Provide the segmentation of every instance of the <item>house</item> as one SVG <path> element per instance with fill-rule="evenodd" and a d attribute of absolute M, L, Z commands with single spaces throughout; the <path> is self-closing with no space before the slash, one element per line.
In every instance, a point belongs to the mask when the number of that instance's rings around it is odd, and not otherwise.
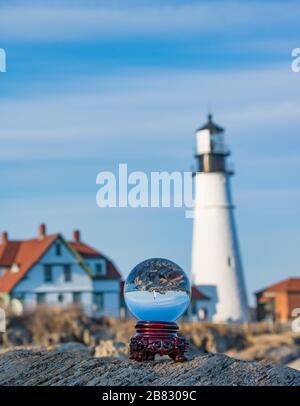
<path fill-rule="evenodd" d="M 287 322 L 293 318 L 293 312 L 296 308 L 300 309 L 300 278 L 289 278 L 270 286 L 255 293 L 257 305 L 257 316 L 258 320 L 269 320 Z"/>
<path fill-rule="evenodd" d="M 191 300 L 190 305 L 187 312 L 188 319 L 192 321 L 211 321 L 214 313 L 214 310 L 211 298 L 205 293 L 203 291 L 200 286 L 192 286 L 191 291 Z"/>
<path fill-rule="evenodd" d="M 2 235 L 2 240 L 0 244 L 0 295 L 10 299 L 16 298 L 20 300 L 25 308 L 30 308 L 38 304 L 56 305 L 80 304 L 88 315 L 93 316 L 107 315 L 117 317 L 119 316 L 119 304 L 121 276 L 111 260 L 92 247 L 82 241 L 79 230 L 74 230 L 72 241 L 68 241 L 60 234 L 47 235 L 45 224 L 40 224 L 37 238 L 21 240 L 10 240 L 6 231 Z"/>

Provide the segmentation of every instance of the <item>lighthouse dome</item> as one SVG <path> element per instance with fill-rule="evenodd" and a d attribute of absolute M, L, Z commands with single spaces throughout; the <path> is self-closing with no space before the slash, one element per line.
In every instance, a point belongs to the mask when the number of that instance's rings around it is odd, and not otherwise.
<path fill-rule="evenodd" d="M 224 132 L 224 128 L 221 127 L 214 123 L 212 119 L 212 114 L 208 114 L 207 119 L 207 120 L 206 124 L 199 128 L 197 131 L 208 130 L 210 133 L 211 134 L 223 133 Z"/>

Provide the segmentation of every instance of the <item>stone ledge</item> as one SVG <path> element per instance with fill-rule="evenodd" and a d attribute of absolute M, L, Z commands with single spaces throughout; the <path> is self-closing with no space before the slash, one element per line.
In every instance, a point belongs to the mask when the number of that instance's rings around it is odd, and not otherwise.
<path fill-rule="evenodd" d="M 198 355 L 193 359 L 184 363 L 175 363 L 170 360 L 140 363 L 112 358 L 95 358 L 87 354 L 74 351 L 51 351 L 27 350 L 21 349 L 3 353 L 0 357 L 0 385 L 18 386 L 29 385 L 93 386 L 110 385 L 114 386 L 119 385 L 125 386 L 136 385 L 159 385 L 163 386 L 186 385 L 241 385 L 245 386 L 286 385 L 300 386 L 300 372 L 290 368 L 282 367 L 263 361 L 242 361 L 220 354 L 208 354 Z"/>

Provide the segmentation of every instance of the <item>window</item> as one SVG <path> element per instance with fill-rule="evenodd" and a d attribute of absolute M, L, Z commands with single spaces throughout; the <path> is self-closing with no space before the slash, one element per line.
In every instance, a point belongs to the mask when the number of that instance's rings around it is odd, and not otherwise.
<path fill-rule="evenodd" d="M 81 292 L 73 292 L 73 302 L 74 304 L 78 304 L 81 303 Z"/>
<path fill-rule="evenodd" d="M 227 263 L 230 268 L 231 266 L 231 257 L 228 257 L 227 259 Z"/>
<path fill-rule="evenodd" d="M 52 282 L 53 278 L 52 269 L 51 265 L 44 265 L 44 281 L 47 282 Z"/>
<path fill-rule="evenodd" d="M 63 267 L 64 277 L 64 281 L 66 282 L 70 282 L 72 280 L 71 265 L 69 264 L 65 264 Z"/>
<path fill-rule="evenodd" d="M 46 301 L 46 294 L 44 293 L 37 293 L 36 296 L 36 300 L 37 304 L 44 304 Z"/>
<path fill-rule="evenodd" d="M 61 256 L 61 245 L 60 243 L 56 243 L 55 246 L 56 257 L 57 256 Z"/>
<path fill-rule="evenodd" d="M 101 292 L 96 292 L 94 295 L 94 302 L 96 306 L 96 310 L 99 311 L 103 309 L 103 293 Z"/>
<path fill-rule="evenodd" d="M 103 261 L 99 262 L 98 261 L 95 265 L 95 275 L 96 277 L 103 276 L 105 275 L 106 271 L 106 263 L 104 259 Z"/>
<path fill-rule="evenodd" d="M 98 276 L 102 276 L 103 272 L 103 268 L 102 263 L 99 263 L 95 264 L 95 275 Z"/>
<path fill-rule="evenodd" d="M 64 296 L 61 292 L 59 295 L 58 293 L 57 299 L 59 303 L 63 303 L 64 301 Z"/>

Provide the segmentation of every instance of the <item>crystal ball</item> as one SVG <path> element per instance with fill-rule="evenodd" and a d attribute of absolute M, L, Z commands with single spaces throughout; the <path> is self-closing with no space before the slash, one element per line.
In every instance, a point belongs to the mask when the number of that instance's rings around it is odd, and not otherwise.
<path fill-rule="evenodd" d="M 190 301 L 191 289 L 189 280 L 184 271 L 176 264 L 169 260 L 161 258 L 151 258 L 140 263 L 129 273 L 124 286 L 124 295 L 126 304 L 131 313 L 139 320 L 148 321 L 158 321 L 171 322 L 176 320 L 184 313 L 188 306 Z"/>

